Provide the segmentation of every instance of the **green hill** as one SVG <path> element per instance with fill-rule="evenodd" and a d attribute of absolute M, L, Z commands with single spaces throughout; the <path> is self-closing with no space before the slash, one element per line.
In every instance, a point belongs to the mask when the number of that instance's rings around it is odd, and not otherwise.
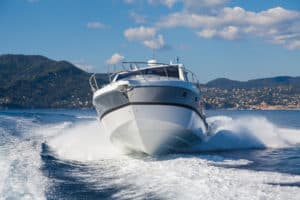
<path fill-rule="evenodd" d="M 249 80 L 247 81 L 237 81 L 224 78 L 219 78 L 211 81 L 204 85 L 207 87 L 212 87 L 225 89 L 242 88 L 246 89 L 253 88 L 275 87 L 282 86 L 300 87 L 300 77 L 280 76 L 277 77 L 267 78 Z"/>
<path fill-rule="evenodd" d="M 5 108 L 66 108 L 91 107 L 91 92 L 88 81 L 90 74 L 78 68 L 72 64 L 66 61 L 55 61 L 42 56 L 38 56 L 34 55 L 30 56 L 24 55 L 0 55 L 0 107 Z M 97 75 L 100 85 L 107 82 L 107 74 L 99 74 Z"/>
<path fill-rule="evenodd" d="M 34 55 L 0 55 L 0 108 L 83 108 L 91 107 L 92 93 L 90 89 L 88 81 L 90 74 L 78 68 L 69 62 L 65 61 L 56 61 L 42 56 Z M 205 103 L 213 108 L 223 108 L 227 106 L 246 105 L 258 105 L 262 102 L 266 102 L 271 105 L 295 105 L 299 102 L 300 86 L 300 77 L 296 77 L 280 76 L 281 77 L 268 78 L 245 81 L 236 81 L 224 78 L 219 78 L 202 85 L 202 92 Z M 98 85 L 102 85 L 108 82 L 108 74 L 97 74 Z"/>

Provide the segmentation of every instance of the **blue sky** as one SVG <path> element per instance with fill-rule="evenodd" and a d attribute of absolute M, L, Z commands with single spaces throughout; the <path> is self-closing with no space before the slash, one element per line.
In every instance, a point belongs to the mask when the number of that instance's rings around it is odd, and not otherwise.
<path fill-rule="evenodd" d="M 169 62 L 179 56 L 181 61 L 198 75 L 199 79 L 204 82 L 220 77 L 241 80 L 282 75 L 300 76 L 300 2 L 296 0 L 110 0 L 10 0 L 0 0 L 0 54 L 40 54 L 56 60 L 67 60 L 89 71 L 106 72 L 109 63 L 113 64 L 122 60 L 147 60 L 152 57 L 153 48 L 155 51 L 156 59 L 162 62 Z"/>

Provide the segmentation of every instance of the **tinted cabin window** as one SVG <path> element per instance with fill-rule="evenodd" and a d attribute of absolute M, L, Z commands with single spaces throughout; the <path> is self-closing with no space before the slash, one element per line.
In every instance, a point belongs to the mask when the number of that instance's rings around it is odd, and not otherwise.
<path fill-rule="evenodd" d="M 142 75 L 142 72 L 140 71 L 137 71 L 133 72 L 121 74 L 118 75 L 117 80 L 118 80 L 122 79 L 127 78 L 138 75 Z"/>
<path fill-rule="evenodd" d="M 179 74 L 178 67 L 172 66 L 167 67 L 153 68 L 142 70 L 146 72 L 144 74 L 152 75 L 165 76 L 176 78 L 179 78 Z"/>
<path fill-rule="evenodd" d="M 166 72 L 165 72 L 164 68 L 152 68 L 144 70 L 143 69 L 144 73 L 145 74 L 150 75 L 165 76 L 166 76 Z"/>
<path fill-rule="evenodd" d="M 173 66 L 171 67 L 167 67 L 166 70 L 167 68 L 167 73 L 169 77 L 179 78 L 179 74 L 178 67 Z"/>
<path fill-rule="evenodd" d="M 168 66 L 170 67 L 166 67 L 150 68 L 141 70 L 127 73 L 123 74 L 119 74 L 117 80 L 118 80 L 122 79 L 127 78 L 138 75 L 149 75 L 166 76 L 175 78 L 179 78 L 179 74 L 178 67 L 174 66 Z"/>

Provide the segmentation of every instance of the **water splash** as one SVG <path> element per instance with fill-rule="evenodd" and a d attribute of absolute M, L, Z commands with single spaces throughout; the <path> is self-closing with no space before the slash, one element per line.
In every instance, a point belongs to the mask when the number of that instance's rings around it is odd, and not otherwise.
<path fill-rule="evenodd" d="M 40 141 L 44 138 L 33 130 L 41 129 L 39 125 L 34 123 L 34 119 L 29 118 L 0 116 L 0 123 L 4 127 L 0 129 L 0 134 L 1 138 L 0 147 L 0 169 L 1 173 L 0 182 L 0 199 L 46 199 L 44 195 L 44 191 L 47 186 L 47 181 L 40 170 L 42 164 L 40 158 Z"/>
<path fill-rule="evenodd" d="M 58 156 L 64 159 L 74 160 L 81 161 L 90 161 L 113 157 L 121 154 L 110 142 L 109 137 L 100 125 L 98 121 L 95 121 L 87 123 L 80 123 L 70 128 L 62 130 L 62 134 L 56 136 L 47 142 L 51 149 L 53 149 Z"/>
<path fill-rule="evenodd" d="M 225 116 L 208 117 L 208 122 L 211 128 L 211 135 L 197 145 L 193 146 L 185 151 L 189 152 L 216 151 L 246 149 L 280 148 L 290 147 L 300 143 L 300 130 L 286 129 L 278 127 L 263 117 L 242 117 L 235 119 Z M 109 137 L 101 126 L 97 120 L 89 123 L 81 123 L 74 126 L 74 127 L 63 129 L 61 134 L 60 134 L 49 141 L 47 143 L 55 152 L 58 156 L 64 159 L 83 161 L 90 161 L 119 156 L 126 152 L 121 152 L 110 143 Z"/>
<path fill-rule="evenodd" d="M 4 140 L 4 146 L 0 146 L 0 165 L 3 175 L 0 179 L 0 199 L 46 199 L 47 190 L 55 188 L 50 184 L 68 184 L 64 178 L 75 178 L 96 191 L 116 189 L 111 198 L 124 199 L 143 199 L 147 198 L 178 199 L 202 199 L 300 199 L 299 187 L 290 187 L 289 184 L 299 184 L 300 176 L 271 172 L 219 167 L 223 165 L 237 166 L 251 164 L 252 160 L 226 158 L 221 155 L 199 154 L 180 154 L 164 155 L 160 157 L 143 157 L 138 159 L 130 156 L 124 156 L 111 145 L 109 138 L 96 120 L 89 122 L 83 122 L 64 120 L 53 123 L 41 125 L 35 121 L 20 118 L 16 123 L 15 118 L 10 118 L 7 123 L 2 118 L 2 124 L 4 128 L 0 127 L 0 134 Z M 300 141 L 300 130 L 294 129 L 282 128 L 262 117 L 240 117 L 235 119 L 223 116 L 207 118 L 212 130 L 211 136 L 196 146 L 195 152 L 255 148 L 279 148 L 297 145 Z M 42 141 L 47 144 L 59 158 L 80 161 L 96 161 L 78 167 L 76 162 L 70 164 L 73 170 L 67 172 L 63 178 L 57 169 L 47 178 L 40 170 L 44 162 L 51 162 L 51 160 L 40 160 Z M 67 191 L 53 190 L 54 193 L 64 193 Z M 57 183 L 53 174 L 59 174 Z M 288 185 L 285 187 L 278 186 L 279 184 Z"/>
<path fill-rule="evenodd" d="M 235 119 L 225 116 L 217 116 L 208 118 L 208 122 L 211 129 L 211 135 L 207 137 L 205 141 L 196 146 L 193 150 L 204 151 L 217 151 L 226 150 L 249 149 L 276 148 L 284 148 L 294 146 L 300 143 L 300 130 L 283 128 L 278 127 L 263 117 L 242 117 Z"/>

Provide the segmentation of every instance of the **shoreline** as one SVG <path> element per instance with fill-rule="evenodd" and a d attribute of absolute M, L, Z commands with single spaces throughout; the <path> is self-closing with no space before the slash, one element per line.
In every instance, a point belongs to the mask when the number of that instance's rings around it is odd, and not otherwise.
<path fill-rule="evenodd" d="M 223 110 L 242 111 L 273 111 L 271 110 L 278 111 L 300 111 L 300 107 L 294 108 L 286 108 L 282 107 L 274 108 L 270 107 L 272 108 L 226 108 L 210 109 L 206 109 L 204 110 L 212 111 Z M 92 110 L 96 110 L 92 107 L 72 107 L 74 108 L 63 107 L 57 108 L 59 107 L 46 107 L 42 108 L 34 107 L 22 108 L 18 107 L 12 108 L 1 108 L 0 106 L 0 111 L 17 110 L 87 110 L 85 111 Z"/>

